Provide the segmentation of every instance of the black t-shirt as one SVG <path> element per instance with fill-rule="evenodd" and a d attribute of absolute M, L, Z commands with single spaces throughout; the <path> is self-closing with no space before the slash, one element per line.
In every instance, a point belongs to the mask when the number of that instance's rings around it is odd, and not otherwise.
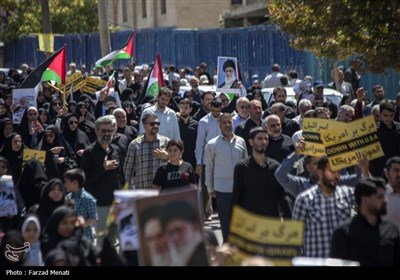
<path fill-rule="evenodd" d="M 192 166 L 187 162 L 183 162 L 179 166 L 168 163 L 164 163 L 159 166 L 156 172 L 155 176 L 153 180 L 153 184 L 161 187 L 161 191 L 162 190 L 179 187 L 184 187 L 189 185 L 190 183 L 195 184 L 196 182 L 195 174 Z"/>

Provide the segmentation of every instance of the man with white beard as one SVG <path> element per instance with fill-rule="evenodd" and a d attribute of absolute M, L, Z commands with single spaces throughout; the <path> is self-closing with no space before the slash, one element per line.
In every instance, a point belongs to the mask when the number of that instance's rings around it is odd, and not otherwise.
<path fill-rule="evenodd" d="M 223 70 L 225 74 L 225 81 L 221 84 L 220 84 L 218 88 L 237 88 L 238 81 L 237 78 L 236 72 L 236 68 L 235 64 L 233 60 L 232 60 L 229 59 L 225 61 L 223 65 Z"/>
<path fill-rule="evenodd" d="M 120 163 L 122 156 L 119 148 L 115 145 L 111 143 L 113 138 L 114 131 L 113 126 L 113 116 L 106 115 L 97 119 L 95 123 L 95 130 L 97 137 L 97 141 L 88 146 L 83 153 L 81 163 L 81 168 L 85 171 L 86 177 L 86 190 L 96 198 L 98 213 L 98 220 L 95 225 L 96 227 L 96 233 L 98 233 L 97 242 L 98 246 L 102 246 L 104 236 L 100 236 L 106 228 L 106 222 L 108 214 L 114 198 L 113 191 L 120 188 L 124 183 L 123 179 L 124 177 L 122 167 Z"/>
<path fill-rule="evenodd" d="M 192 205 L 185 201 L 175 201 L 166 205 L 163 211 L 164 215 L 162 219 L 163 227 L 167 235 L 170 248 L 171 254 L 176 256 L 176 260 L 174 260 L 173 265 L 182 266 L 208 266 L 208 261 L 207 254 L 203 239 L 202 227 L 200 223 L 199 218 Z"/>

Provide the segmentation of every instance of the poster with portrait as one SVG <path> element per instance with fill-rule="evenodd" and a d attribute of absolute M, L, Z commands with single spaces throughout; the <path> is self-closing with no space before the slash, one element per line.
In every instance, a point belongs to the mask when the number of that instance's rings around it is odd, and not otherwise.
<path fill-rule="evenodd" d="M 175 191 L 163 194 L 156 197 L 145 198 L 136 200 L 136 211 L 139 233 L 140 244 L 139 257 L 139 264 L 143 266 L 208 266 L 209 262 L 203 237 L 203 226 L 200 217 L 198 198 L 198 191 L 194 189 L 189 190 Z"/>
<path fill-rule="evenodd" d="M 36 86 L 38 87 L 32 88 L 13 89 L 12 96 L 13 94 L 13 105 L 15 108 L 12 115 L 13 123 L 15 124 L 19 124 L 21 123 L 22 117 L 26 109 L 27 109 L 31 106 L 33 106 L 37 108 L 37 98 L 36 100 L 39 90 L 39 86 Z"/>
<path fill-rule="evenodd" d="M 14 188 L 14 183 L 12 177 L 12 176 L 7 175 L 3 175 L 0 179 L 0 217 L 11 217 L 17 215 L 17 209 L 16 196 Z"/>
<path fill-rule="evenodd" d="M 240 94 L 241 92 L 238 86 L 239 78 L 238 65 L 236 57 L 218 57 L 217 70 L 218 75 L 217 76 L 217 86 L 216 91 L 225 93 L 229 95 Z M 232 100 L 231 95 L 230 98 Z"/>
<path fill-rule="evenodd" d="M 120 235 L 119 238 L 120 243 L 120 247 L 122 251 L 127 251 L 138 250 L 139 246 L 138 236 L 137 231 L 137 224 L 135 218 L 133 205 L 135 200 L 144 197 L 154 196 L 158 195 L 159 191 L 157 190 L 115 190 L 114 195 L 115 199 L 119 201 L 119 206 L 120 210 L 117 217 L 119 228 Z"/>
<path fill-rule="evenodd" d="M 118 92 L 112 91 L 110 90 L 108 96 L 107 94 L 106 98 L 109 96 L 109 97 L 113 97 L 118 108 L 122 108 L 122 104 L 120 99 L 119 96 Z M 95 106 L 100 98 L 100 91 L 97 91 L 95 92 L 96 98 L 95 100 L 92 100 Z M 103 104 L 102 111 L 104 115 L 107 109 L 105 104 L 107 99 L 104 100 L 106 101 L 103 101 Z"/>

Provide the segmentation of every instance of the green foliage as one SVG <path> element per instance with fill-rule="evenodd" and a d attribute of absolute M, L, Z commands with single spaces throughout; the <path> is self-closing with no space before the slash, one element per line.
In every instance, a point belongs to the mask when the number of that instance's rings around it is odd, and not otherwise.
<path fill-rule="evenodd" d="M 322 1 L 316 0 L 269 0 L 268 5 L 269 15 L 272 22 L 278 24 L 282 30 L 290 35 L 292 46 L 298 49 L 310 51 L 316 55 L 336 60 L 343 60 L 353 56 L 358 56 L 364 60 L 365 69 L 377 73 L 382 72 L 387 68 L 393 68 L 400 71 L 400 1 L 394 0 L 326 0 Z"/>
<path fill-rule="evenodd" d="M 89 33 L 98 31 L 97 0 L 49 0 L 50 15 L 52 26 L 52 30 L 54 34 L 81 33 Z M 42 25 L 42 16 L 40 0 L 2 0 L 0 6 L 0 10 L 10 11 L 5 23 L 3 20 L 4 30 L 0 36 L 0 40 L 6 42 L 34 33 L 39 33 L 43 32 Z"/>

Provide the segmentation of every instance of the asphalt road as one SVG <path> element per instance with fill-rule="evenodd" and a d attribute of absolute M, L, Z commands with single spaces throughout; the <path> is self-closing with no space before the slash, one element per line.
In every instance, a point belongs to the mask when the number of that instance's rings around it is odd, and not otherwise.
<path fill-rule="evenodd" d="M 214 212 L 211 217 L 212 217 L 212 221 L 206 221 L 204 224 L 204 228 L 207 229 L 212 229 L 213 231 L 216 235 L 219 245 L 222 245 L 223 237 L 222 239 L 222 234 L 219 221 L 218 214 L 215 212 Z"/>

